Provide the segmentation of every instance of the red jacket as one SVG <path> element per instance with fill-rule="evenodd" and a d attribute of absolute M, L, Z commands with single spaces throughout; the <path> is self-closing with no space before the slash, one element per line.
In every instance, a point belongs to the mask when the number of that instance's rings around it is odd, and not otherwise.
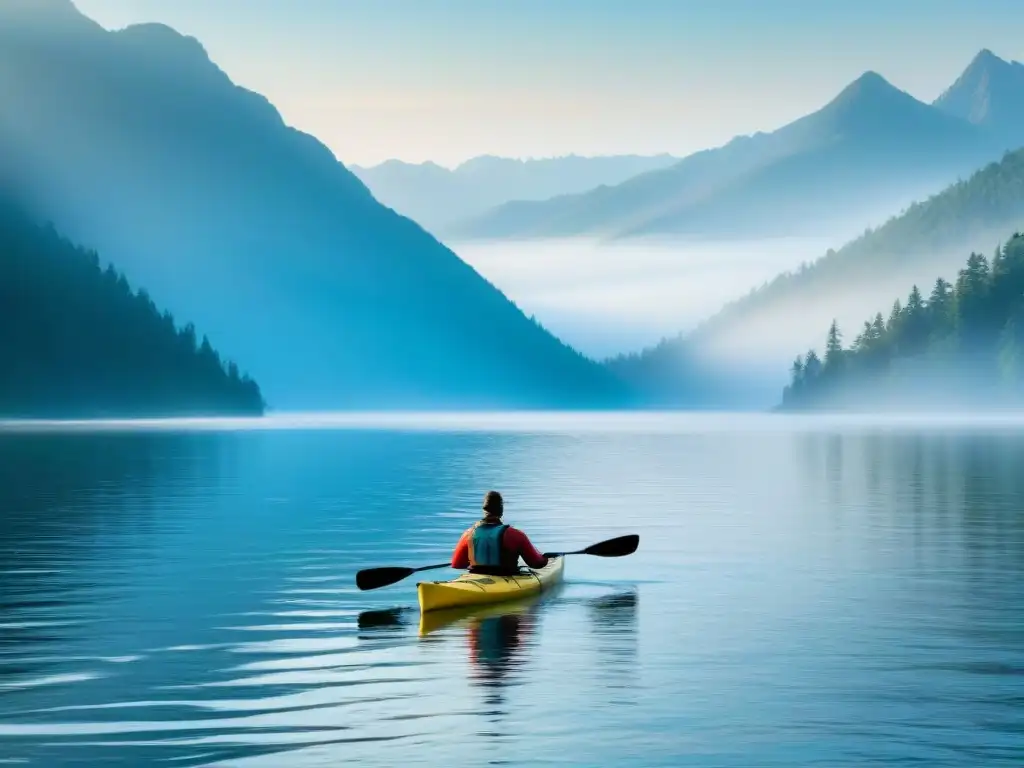
<path fill-rule="evenodd" d="M 538 569 L 547 565 L 548 559 L 534 547 L 526 534 L 510 525 L 505 531 L 502 540 L 502 549 L 521 558 L 531 568 Z M 469 555 L 469 542 L 473 532 L 472 526 L 462 534 L 452 556 L 451 567 L 455 569 L 465 569 L 470 566 Z"/>

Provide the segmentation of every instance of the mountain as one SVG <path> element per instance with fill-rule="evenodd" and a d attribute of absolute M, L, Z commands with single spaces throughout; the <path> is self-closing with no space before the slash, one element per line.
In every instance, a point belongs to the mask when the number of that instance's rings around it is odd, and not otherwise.
<path fill-rule="evenodd" d="M 9 331 L 0 336 L 0 417 L 122 417 L 262 414 L 264 405 L 259 386 L 230 362 L 224 363 L 204 335 L 200 343 L 191 323 L 179 329 L 170 313 L 161 313 L 144 290 L 133 291 L 124 276 L 112 266 L 101 267 L 97 255 L 74 246 L 50 228 L 35 225 L 10 202 L 0 202 L 0 324 Z"/>
<path fill-rule="evenodd" d="M 1024 146 L 1024 64 L 1016 61 L 1008 62 L 998 57 L 988 49 L 984 49 L 977 55 L 959 78 L 934 101 L 935 107 L 947 114 L 985 128 L 1003 138 L 1008 148 L 1013 149 Z"/>
<path fill-rule="evenodd" d="M 851 347 L 845 349 L 838 323 L 831 324 L 822 358 L 813 349 L 793 363 L 790 383 L 783 392 L 783 410 L 853 409 L 858 410 L 927 410 L 950 407 L 980 409 L 1019 407 L 1024 403 L 1024 235 L 1017 233 L 988 260 L 983 254 L 971 253 L 953 285 L 939 276 L 929 294 L 923 294 L 915 284 L 903 305 L 897 298 L 886 320 L 880 312 L 866 322 Z"/>
<path fill-rule="evenodd" d="M 430 231 L 443 237 L 452 224 L 481 214 L 494 207 L 512 200 L 542 200 L 561 195 L 584 192 L 602 185 L 616 184 L 644 172 L 665 167 L 677 161 L 671 154 L 652 156 L 633 155 L 586 157 L 571 155 L 562 157 L 524 160 L 487 156 L 473 158 L 450 170 L 433 163 L 413 164 L 392 160 L 371 167 L 351 166 L 352 172 L 363 181 L 379 201 L 414 220 Z"/>
<path fill-rule="evenodd" d="M 317 140 L 288 126 L 267 99 L 235 85 L 209 58 L 199 41 L 156 23 L 109 32 L 82 15 L 69 0 L 0 0 L 0 153 L 17 160 L 25 195 L 71 239 L 100 251 L 150 290 L 155 301 L 192 320 L 245 362 L 277 409 L 373 408 L 590 407 L 619 402 L 623 389 L 603 368 L 561 343 L 417 224 L 387 208 Z"/>
<path fill-rule="evenodd" d="M 647 173 L 617 185 L 538 202 L 510 202 L 452 229 L 449 236 L 467 238 L 528 238 L 592 235 L 608 238 L 642 236 L 755 237 L 833 232 L 837 226 L 876 218 L 950 182 L 1006 150 L 1008 144 L 990 130 L 915 99 L 874 72 L 866 72 L 821 109 L 775 131 L 737 138 L 721 147 L 696 153 L 668 168 Z"/>
<path fill-rule="evenodd" d="M 717 407 L 767 405 L 782 385 L 781 378 L 794 348 L 806 349 L 818 341 L 816 331 L 836 318 L 843 327 L 857 323 L 863 316 L 887 310 L 893 296 L 902 293 L 909 284 L 927 285 L 938 275 L 954 281 L 965 251 L 989 251 L 1009 232 L 1024 228 L 1024 150 L 1018 150 L 980 169 L 971 176 L 910 207 L 881 226 L 793 272 L 784 273 L 726 307 L 690 333 L 669 339 L 642 353 L 609 361 L 609 367 L 620 377 L 677 404 L 690 395 L 690 371 L 701 370 L 707 381 L 722 384 L 720 392 L 711 384 L 707 389 Z"/>

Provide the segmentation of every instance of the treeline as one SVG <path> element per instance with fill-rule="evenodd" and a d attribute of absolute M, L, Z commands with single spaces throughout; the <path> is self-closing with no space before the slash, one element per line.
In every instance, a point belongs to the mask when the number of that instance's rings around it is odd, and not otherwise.
<path fill-rule="evenodd" d="M 897 299 L 887 319 L 880 312 L 865 324 L 849 349 L 844 347 L 841 330 L 832 322 L 821 358 L 813 349 L 793 362 L 790 384 L 783 390 L 782 409 L 899 407 L 908 408 L 947 405 L 986 407 L 1024 404 L 1024 234 L 1016 233 L 989 258 L 972 252 L 953 285 L 940 276 L 926 299 L 915 284 L 904 303 Z"/>
<path fill-rule="evenodd" d="M 133 291 L 126 278 L 110 265 L 103 269 L 96 253 L 74 246 L 49 227 L 35 226 L 15 207 L 0 200 L 0 417 L 77 418 L 263 414 L 265 404 L 258 385 L 232 362 L 223 360 L 204 335 L 200 340 L 192 324 L 179 328 L 170 312 L 161 313 L 144 290 Z"/>

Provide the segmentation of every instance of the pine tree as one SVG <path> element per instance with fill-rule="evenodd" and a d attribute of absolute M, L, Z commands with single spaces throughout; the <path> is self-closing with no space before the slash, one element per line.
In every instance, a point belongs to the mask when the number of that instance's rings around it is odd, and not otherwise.
<path fill-rule="evenodd" d="M 824 364 L 825 370 L 831 373 L 838 373 L 842 366 L 843 358 L 842 335 L 836 320 L 834 319 L 830 327 L 826 340 L 826 344 Z"/>
<path fill-rule="evenodd" d="M 888 319 L 885 325 L 885 332 L 887 340 L 887 345 L 890 355 L 896 355 L 901 345 L 904 320 L 904 311 L 898 297 L 894 302 Z"/>
<path fill-rule="evenodd" d="M 983 255 L 971 252 L 965 267 L 959 271 L 955 291 L 957 299 L 956 323 L 960 341 L 965 350 L 978 351 L 987 327 L 988 311 L 987 302 L 989 298 L 990 276 L 988 261 Z"/>
<path fill-rule="evenodd" d="M 790 384 L 784 388 L 783 397 L 783 405 L 790 405 L 795 401 L 799 401 L 802 394 L 802 388 L 804 371 L 802 355 L 798 355 L 791 366 L 790 377 Z"/>
<path fill-rule="evenodd" d="M 952 330 L 954 324 L 955 300 L 950 283 L 940 276 L 936 281 L 928 301 L 927 308 L 931 336 L 932 340 L 944 337 Z"/>
<path fill-rule="evenodd" d="M 802 355 L 798 355 L 791 366 L 791 382 L 794 386 L 798 386 L 801 382 L 804 371 Z"/>
<path fill-rule="evenodd" d="M 927 343 L 928 327 L 927 309 L 916 283 L 907 298 L 907 303 L 902 315 L 902 325 L 899 336 L 900 340 L 899 346 L 900 352 L 912 356 L 919 354 L 924 351 Z"/>
<path fill-rule="evenodd" d="M 808 351 L 805 360 L 803 381 L 813 381 L 820 375 L 822 368 L 821 360 L 813 349 Z"/>

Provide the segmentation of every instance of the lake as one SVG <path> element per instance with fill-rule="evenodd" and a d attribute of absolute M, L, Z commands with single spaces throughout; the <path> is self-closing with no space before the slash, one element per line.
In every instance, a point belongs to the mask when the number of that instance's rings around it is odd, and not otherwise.
<path fill-rule="evenodd" d="M 455 417 L 320 417 L 271 419 L 260 429 L 220 422 L 0 432 L 0 763 L 34 765 L 309 766 L 612 765 L 729 767 L 1022 766 L 1024 755 L 1024 422 L 759 416 L 505 414 Z M 568 558 L 565 585 L 537 602 L 420 632 L 414 577 L 379 591 L 359 592 L 352 583 L 356 569 L 376 565 L 426 565 L 444 560 L 491 487 L 504 492 L 507 520 L 524 528 L 542 550 L 576 548 L 624 533 L 640 533 L 640 550 L 625 559 Z"/>

